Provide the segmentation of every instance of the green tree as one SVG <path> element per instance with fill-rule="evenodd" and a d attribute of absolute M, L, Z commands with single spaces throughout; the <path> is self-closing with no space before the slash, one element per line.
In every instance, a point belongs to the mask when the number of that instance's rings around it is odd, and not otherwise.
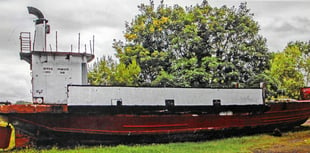
<path fill-rule="evenodd" d="M 138 82 L 139 76 L 141 70 L 139 66 L 136 61 L 137 60 L 132 60 L 132 62 L 127 66 L 123 63 L 122 62 L 117 65 L 114 73 L 113 74 L 113 78 L 111 81 L 113 85 L 133 86 L 138 86 Z"/>
<path fill-rule="evenodd" d="M 310 84 L 310 41 L 306 42 L 300 41 L 295 41 L 297 42 L 292 42 L 288 43 L 288 46 L 297 46 L 301 53 L 301 58 L 300 56 L 299 63 L 297 69 L 304 74 L 305 78 L 305 84 L 308 85 Z"/>
<path fill-rule="evenodd" d="M 141 69 L 140 68 L 135 59 L 131 59 L 131 63 L 127 64 L 127 65 L 122 62 L 118 63 L 110 57 L 106 58 L 107 57 L 102 57 L 99 61 L 95 62 L 93 66 L 89 72 L 88 71 L 88 76 L 90 84 L 95 85 L 113 85 L 134 86 L 138 86 L 139 82 L 139 77 Z"/>
<path fill-rule="evenodd" d="M 90 70 L 88 73 L 88 79 L 90 84 L 95 85 L 111 85 L 111 81 L 113 76 L 113 71 L 115 71 L 116 64 L 118 64 L 111 58 L 113 57 L 107 57 L 103 56 L 103 57 L 95 62 L 94 63 L 90 69 Z"/>
<path fill-rule="evenodd" d="M 161 85 L 168 85 L 194 87 L 219 86 L 230 86 L 234 83 L 238 83 L 244 85 L 250 85 L 252 78 L 264 72 L 265 69 L 269 68 L 269 56 L 267 52 L 266 41 L 263 37 L 258 34 L 259 30 L 258 23 L 253 20 L 253 14 L 251 14 L 245 3 L 241 3 L 238 8 L 234 7 L 230 8 L 223 6 L 219 8 L 210 6 L 206 1 L 196 5 L 184 8 L 178 5 L 170 6 L 165 5 L 162 1 L 156 9 L 152 0 L 149 5 L 142 4 L 138 6 L 140 13 L 130 23 L 126 23 L 125 38 L 125 42 L 115 40 L 113 46 L 117 52 L 116 56 L 125 64 L 129 63 L 134 57 L 141 68 L 140 80 L 140 84 Z"/>
<path fill-rule="evenodd" d="M 284 50 L 284 51 L 279 53 L 275 53 L 271 63 L 270 74 L 274 79 L 278 80 L 278 89 L 281 90 L 285 91 L 285 95 L 292 98 L 298 98 L 299 94 L 299 89 L 304 86 L 304 79 L 303 75 L 299 69 L 300 65 L 302 61 L 302 53 L 297 45 L 288 45 Z"/>

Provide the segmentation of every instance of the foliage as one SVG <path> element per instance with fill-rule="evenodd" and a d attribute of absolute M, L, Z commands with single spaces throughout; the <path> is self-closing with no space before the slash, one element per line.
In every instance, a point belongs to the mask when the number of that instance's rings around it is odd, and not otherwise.
<path fill-rule="evenodd" d="M 301 54 L 299 61 L 299 63 L 297 67 L 298 70 L 304 74 L 305 78 L 305 84 L 308 85 L 310 84 L 310 41 L 306 42 L 300 41 L 295 41 L 297 42 L 292 42 L 288 43 L 288 46 L 296 46 L 300 50 Z"/>
<path fill-rule="evenodd" d="M 95 85 L 118 85 L 133 86 L 137 86 L 138 84 L 139 75 L 141 70 L 135 59 L 134 59 L 130 61 L 132 62 L 127 65 L 121 62 L 120 63 L 116 63 L 111 57 L 105 58 L 107 57 L 103 57 L 100 61 L 95 62 L 91 70 L 90 72 L 89 70 L 88 76 L 90 84 Z"/>
<path fill-rule="evenodd" d="M 266 86 L 267 90 L 266 93 L 267 98 L 270 99 L 273 97 L 277 97 L 278 95 L 278 87 L 279 81 L 271 75 L 269 70 L 266 70 L 265 72 L 258 75 L 257 75 L 249 80 L 249 87 L 258 88 L 260 88 L 260 83 L 264 82 Z"/>
<path fill-rule="evenodd" d="M 249 81 L 269 68 L 269 57 L 266 46 L 266 40 L 258 34 L 259 28 L 258 23 L 253 20 L 253 14 L 251 14 L 245 3 L 241 3 L 238 8 L 234 7 L 230 8 L 223 6 L 219 8 L 210 6 L 205 0 L 199 5 L 182 8 L 180 5 L 166 6 L 162 1 L 156 9 L 152 0 L 149 5 L 142 4 L 138 6 L 140 12 L 130 23 L 126 23 L 125 38 L 125 42 L 115 40 L 113 46 L 117 52 L 118 59 L 127 66 L 134 57 L 141 68 L 141 73 L 139 77 L 140 84 L 146 84 L 158 86 L 172 86 L 195 87 L 220 86 L 230 86 L 234 83 L 238 83 L 248 86 L 251 82 Z"/>
<path fill-rule="evenodd" d="M 115 71 L 116 65 L 117 63 L 111 58 L 113 57 L 107 57 L 107 59 L 104 55 L 100 60 L 97 60 L 93 65 L 91 69 L 92 70 L 88 72 L 88 79 L 90 84 L 95 85 L 109 85 L 113 77 L 112 74 L 113 74 L 112 71 Z"/>
<path fill-rule="evenodd" d="M 303 68 L 302 64 L 303 66 L 304 61 L 303 54 L 300 48 L 297 44 L 290 43 L 284 50 L 284 51 L 279 53 L 275 53 L 271 63 L 270 74 L 271 76 L 277 80 L 278 80 L 278 88 L 281 90 L 285 91 L 285 95 L 292 98 L 298 98 L 299 96 L 299 89 L 304 86 L 304 77 L 301 71 Z"/>

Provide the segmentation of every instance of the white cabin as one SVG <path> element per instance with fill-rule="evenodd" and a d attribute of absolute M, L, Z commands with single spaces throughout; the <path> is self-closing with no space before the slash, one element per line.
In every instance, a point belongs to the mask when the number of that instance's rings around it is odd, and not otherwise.
<path fill-rule="evenodd" d="M 46 47 L 47 35 L 50 30 L 50 26 L 47 24 L 49 20 L 46 20 L 41 12 L 37 9 L 32 7 L 28 7 L 29 13 L 34 15 L 38 17 L 35 21 L 35 28 L 33 44 L 31 44 L 30 32 L 22 32 L 20 36 L 21 44 L 21 50 L 20 54 L 21 58 L 29 63 L 31 67 L 32 83 L 32 95 L 34 103 L 59 104 L 67 104 L 67 85 L 76 84 L 87 85 L 87 63 L 91 61 L 94 57 L 93 53 L 68 52 L 57 51 L 47 51 Z"/>

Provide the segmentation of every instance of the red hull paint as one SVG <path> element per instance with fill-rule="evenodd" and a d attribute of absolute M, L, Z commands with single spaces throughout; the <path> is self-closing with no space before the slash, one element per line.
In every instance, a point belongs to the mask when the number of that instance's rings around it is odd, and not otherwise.
<path fill-rule="evenodd" d="M 7 127 L 0 127 L 0 137 L 1 139 L 0 144 L 0 148 L 7 148 L 9 145 L 11 132 L 11 128 Z"/>
<path fill-rule="evenodd" d="M 304 87 L 306 88 L 301 88 L 301 98 L 305 100 L 310 100 L 310 87 Z"/>
<path fill-rule="evenodd" d="M 56 107 L 53 105 L 24 105 L 25 107 L 13 105 L 8 105 L 0 107 L 1 115 L 8 117 L 9 123 L 13 124 L 16 130 L 16 147 L 23 147 L 31 145 L 33 142 L 44 141 L 45 139 L 52 140 L 60 140 L 61 143 L 66 142 L 69 137 L 74 136 L 78 139 L 88 140 L 93 139 L 96 141 L 103 139 L 108 139 L 109 136 L 113 137 L 142 136 L 151 135 L 155 136 L 166 135 L 174 135 L 206 133 L 219 131 L 251 129 L 265 130 L 263 129 L 290 127 L 301 124 L 309 118 L 310 114 L 310 101 L 305 102 L 273 103 L 269 104 L 269 110 L 265 112 L 252 112 L 246 113 L 242 112 L 223 115 L 223 113 L 197 114 L 192 113 L 150 114 L 141 115 L 137 114 L 113 114 L 84 111 L 85 112 L 70 112 L 65 104 Z M 1 128 L 0 133 L 2 133 L 1 137 L 5 137 L 7 140 L 0 139 L 0 148 L 5 148 L 8 142 L 8 136 L 9 132 L 5 128 Z"/>
<path fill-rule="evenodd" d="M 11 113 L 26 114 L 43 113 L 64 113 L 68 112 L 68 110 L 67 105 L 34 105 L 31 104 L 27 105 L 0 105 L 0 114 L 13 114 Z"/>
<path fill-rule="evenodd" d="M 139 115 L 117 114 L 113 115 L 103 114 L 76 114 L 72 113 L 54 114 L 10 114 L 9 117 L 12 122 L 16 121 L 32 125 L 39 128 L 44 131 L 64 132 L 73 133 L 94 134 L 117 135 L 134 135 L 157 134 L 188 133 L 215 130 L 222 130 L 232 128 L 240 129 L 246 127 L 256 127 L 281 124 L 288 124 L 300 121 L 307 120 L 310 115 L 310 102 L 295 103 L 278 103 L 270 104 L 270 110 L 264 113 L 253 114 L 247 113 L 236 113 L 232 115 L 206 114 L 179 114 L 145 115 Z"/>
<path fill-rule="evenodd" d="M 16 132 L 15 139 L 15 148 L 18 148 L 29 147 L 33 145 L 32 142 L 32 140 L 35 140 L 29 136 L 25 134 L 19 133 L 20 131 L 17 130 Z"/>

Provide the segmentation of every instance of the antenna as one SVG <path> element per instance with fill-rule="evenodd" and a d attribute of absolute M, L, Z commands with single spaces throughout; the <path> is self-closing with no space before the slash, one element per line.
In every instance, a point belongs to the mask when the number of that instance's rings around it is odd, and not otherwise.
<path fill-rule="evenodd" d="M 95 46 L 94 48 L 95 40 L 95 35 L 93 35 L 93 50 L 92 54 L 94 54 L 94 50 Z"/>
<path fill-rule="evenodd" d="M 80 33 L 78 33 L 78 51 L 80 54 Z"/>
<path fill-rule="evenodd" d="M 56 53 L 58 50 L 58 34 L 56 30 Z"/>
<path fill-rule="evenodd" d="M 89 40 L 90 46 L 90 51 L 92 54 L 92 44 L 91 40 Z"/>

